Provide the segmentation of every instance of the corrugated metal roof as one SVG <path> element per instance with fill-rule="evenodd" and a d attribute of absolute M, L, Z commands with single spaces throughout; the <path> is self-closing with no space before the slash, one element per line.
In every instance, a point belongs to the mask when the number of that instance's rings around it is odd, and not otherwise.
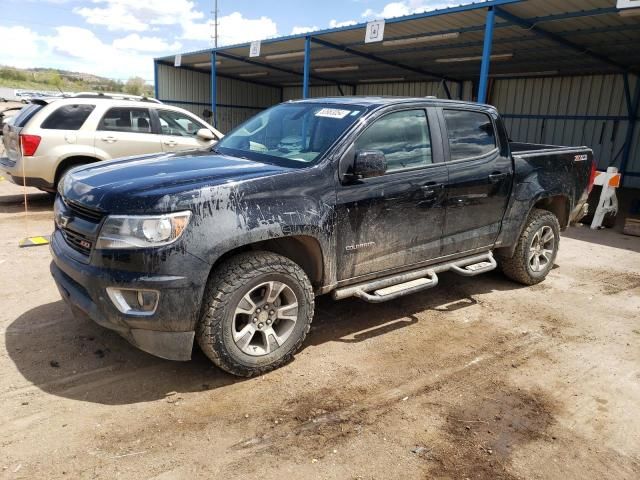
<path fill-rule="evenodd" d="M 366 24 L 307 33 L 324 44 L 313 43 L 311 53 L 312 84 L 325 85 L 334 82 L 350 85 L 373 79 L 401 78 L 405 81 L 432 80 L 443 77 L 461 81 L 478 77 L 482 51 L 487 6 L 493 6 L 497 11 L 492 54 L 505 56 L 491 62 L 491 75 L 499 76 L 533 74 L 566 75 L 620 72 L 623 68 L 637 72 L 640 68 L 640 17 L 620 15 L 613 0 L 492 0 L 484 2 L 386 20 L 384 41 L 439 35 L 433 41 L 412 44 L 364 43 Z M 246 80 L 250 79 L 274 86 L 299 82 L 302 74 L 305 34 L 262 41 L 260 57 L 249 59 L 249 43 L 217 48 L 219 63 L 217 70 L 220 75 Z M 182 67 L 209 73 L 210 69 L 210 50 L 182 54 Z M 375 59 L 403 64 L 406 68 L 379 62 Z M 157 59 L 161 62 L 173 63 L 173 56 Z M 352 67 L 343 71 L 325 71 L 335 67 Z M 280 57 L 272 56 L 292 53 L 299 55 Z M 338 48 L 329 48 L 327 42 Z"/>

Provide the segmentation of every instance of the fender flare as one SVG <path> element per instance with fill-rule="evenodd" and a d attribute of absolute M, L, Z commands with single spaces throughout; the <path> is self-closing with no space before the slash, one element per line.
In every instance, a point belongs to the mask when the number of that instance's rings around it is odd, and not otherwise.
<path fill-rule="evenodd" d="M 571 195 L 561 189 L 562 185 L 559 185 L 551 189 L 544 188 L 533 176 L 532 181 L 522 182 L 517 185 L 513 192 L 512 199 L 507 208 L 502 224 L 501 232 L 496 242 L 496 249 L 501 251 L 506 256 L 512 256 L 516 247 L 517 241 L 525 227 L 529 216 L 531 212 L 539 202 L 549 198 L 560 197 L 565 198 L 568 206 L 569 213 L 571 210 Z"/>

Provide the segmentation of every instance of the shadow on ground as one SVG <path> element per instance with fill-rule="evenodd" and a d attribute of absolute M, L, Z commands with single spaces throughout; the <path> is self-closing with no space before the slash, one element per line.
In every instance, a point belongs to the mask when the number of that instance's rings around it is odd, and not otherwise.
<path fill-rule="evenodd" d="M 591 230 L 587 225 L 578 225 L 569 228 L 562 233 L 562 237 L 593 243 L 609 247 L 622 249 L 638 253 L 640 253 L 640 237 L 636 237 L 622 234 L 614 229 L 609 229 Z"/>
<path fill-rule="evenodd" d="M 173 362 L 157 358 L 136 349 L 116 334 L 100 327 L 87 319 L 73 317 L 64 302 L 60 301 L 36 307 L 26 312 L 10 324 L 5 335 L 7 352 L 21 374 L 38 388 L 53 395 L 102 404 L 127 404 L 157 400 L 174 391 L 181 393 L 216 389 L 242 381 L 218 369 L 196 348 L 191 362 Z M 472 296 L 496 290 L 514 290 L 522 287 L 505 279 L 500 273 L 492 272 L 477 279 L 460 277 L 453 274 L 443 274 L 438 288 L 383 304 L 369 304 L 356 299 L 334 301 L 328 296 L 317 298 L 316 303 L 316 314 L 305 346 L 334 342 L 355 343 L 418 323 L 417 313 L 432 310 L 447 312 L 466 308 L 478 302 Z"/>
<path fill-rule="evenodd" d="M 26 195 L 27 203 L 27 210 L 30 212 L 52 212 L 54 196 L 44 192 L 42 193 L 29 193 Z M 25 211 L 25 204 L 24 206 L 25 196 L 22 194 L 13 194 L 0 196 L 0 213 L 20 213 Z"/>

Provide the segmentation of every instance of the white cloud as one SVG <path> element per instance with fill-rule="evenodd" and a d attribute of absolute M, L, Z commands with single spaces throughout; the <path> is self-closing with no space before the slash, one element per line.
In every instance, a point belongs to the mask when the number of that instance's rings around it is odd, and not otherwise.
<path fill-rule="evenodd" d="M 389 3 L 385 5 L 382 11 L 377 12 L 370 8 L 364 11 L 362 15 L 363 18 L 390 18 L 439 9 L 472 3 L 474 0 L 404 0 Z M 479 3 L 486 0 L 475 0 Z"/>
<path fill-rule="evenodd" d="M 28 28 L 20 26 L 6 27 L 0 26 L 0 38 L 5 39 L 11 39 L 11 42 L 5 41 L 0 42 L 0 63 L 21 68 L 27 68 L 35 65 L 34 63 L 39 59 L 41 50 L 40 39 L 39 35 Z"/>
<path fill-rule="evenodd" d="M 92 0 L 97 6 L 93 8 L 85 7 L 75 8 L 74 12 L 84 17 L 87 23 L 104 26 L 111 31 L 147 31 L 154 25 L 182 25 L 204 18 L 204 13 L 197 10 L 194 2 L 187 0 L 144 0 L 140 1 L 122 0 Z"/>
<path fill-rule="evenodd" d="M 0 42 L 0 63 L 23 68 L 38 67 L 47 67 L 92 73 L 109 77 L 123 79 L 136 75 L 149 80 L 153 77 L 153 57 L 176 52 L 184 48 L 182 42 L 177 40 L 210 42 L 213 31 L 212 23 L 193 0 L 91 0 L 80 7 L 73 8 L 73 12 L 81 16 L 89 26 L 85 28 L 74 26 L 59 26 L 49 35 L 40 34 L 30 28 L 19 26 L 0 26 L 0 38 L 12 40 Z M 247 18 L 237 11 L 219 18 L 219 44 L 224 45 L 272 37 L 278 34 L 276 23 L 268 17 Z M 126 32 L 111 42 L 101 39 L 98 26 L 113 32 Z M 66 0 L 46 0 L 60 2 Z"/>
<path fill-rule="evenodd" d="M 294 26 L 291 32 L 291 35 L 295 35 L 302 34 L 319 30 L 319 27 L 315 26 Z"/>
<path fill-rule="evenodd" d="M 158 26 L 177 26 L 181 31 L 179 39 L 210 42 L 213 34 L 213 23 L 203 11 L 198 10 L 195 1 L 186 0 L 92 0 L 96 7 L 83 7 L 74 9 L 74 12 L 82 16 L 88 24 L 104 26 L 111 31 L 123 31 L 134 32 L 157 31 Z M 277 25 L 271 18 L 264 16 L 257 18 L 248 18 L 239 12 L 234 12 L 218 19 L 219 24 L 218 33 L 220 46 L 277 36 Z"/>
<path fill-rule="evenodd" d="M 329 27 L 332 28 L 336 28 L 349 26 L 357 24 L 357 21 L 353 20 L 350 20 L 339 22 L 333 18 L 329 23 Z"/>
<path fill-rule="evenodd" d="M 218 29 L 219 45 L 229 45 L 248 41 L 268 38 L 276 36 L 278 33 L 276 24 L 271 18 L 263 16 L 255 19 L 246 18 L 240 12 L 234 12 L 228 15 L 224 16 L 218 18 L 219 25 Z M 182 32 L 181 39 L 190 40 L 207 41 L 211 39 L 213 31 L 212 22 L 206 22 L 200 23 L 191 21 L 187 21 L 182 24 Z"/>
<path fill-rule="evenodd" d="M 84 71 L 113 78 L 125 78 L 135 75 L 148 79 L 152 79 L 153 67 L 152 57 L 128 48 L 120 48 L 115 41 L 111 44 L 105 43 L 90 30 L 78 27 L 64 26 L 56 28 L 56 35 L 46 38 L 46 42 L 58 64 L 63 68 L 76 71 Z"/>
<path fill-rule="evenodd" d="M 112 44 L 115 49 L 132 50 L 142 52 L 158 52 L 177 51 L 182 48 L 182 44 L 176 41 L 170 44 L 161 38 L 157 37 L 140 36 L 136 33 L 134 33 L 126 36 L 126 37 L 115 39 Z"/>
<path fill-rule="evenodd" d="M 112 43 L 105 43 L 91 31 L 84 28 L 68 26 L 57 27 L 52 35 L 41 35 L 25 27 L 0 27 L 0 38 L 11 38 L 13 42 L 0 42 L 0 57 L 2 64 L 23 68 L 44 67 L 91 73 L 111 78 L 126 79 L 132 76 L 140 76 L 148 80 L 153 79 L 153 59 L 151 54 L 146 52 L 152 47 L 157 49 L 166 47 L 170 51 L 180 44 L 157 43 L 153 37 L 141 37 L 132 35 L 116 40 Z"/>
<path fill-rule="evenodd" d="M 313 25 L 315 26 L 294 26 L 291 32 L 291 35 L 303 34 L 320 30 L 320 27 Z M 357 24 L 357 20 L 349 20 L 340 22 L 332 18 L 329 23 L 328 28 L 336 28 L 348 26 Z"/>

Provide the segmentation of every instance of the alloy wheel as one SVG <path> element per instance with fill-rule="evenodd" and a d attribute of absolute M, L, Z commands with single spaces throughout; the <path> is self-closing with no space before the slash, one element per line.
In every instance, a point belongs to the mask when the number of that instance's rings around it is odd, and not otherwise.
<path fill-rule="evenodd" d="M 545 270 L 553 259 L 556 239 L 553 230 L 550 226 L 544 225 L 533 235 L 529 250 L 528 263 L 531 270 L 536 273 Z"/>
<path fill-rule="evenodd" d="M 277 281 L 268 281 L 254 287 L 242 297 L 235 310 L 233 324 L 233 339 L 237 347 L 246 354 L 253 356 L 261 356 L 269 354 L 284 344 L 293 331 L 298 317 L 298 300 L 294 292 L 287 284 Z"/>

